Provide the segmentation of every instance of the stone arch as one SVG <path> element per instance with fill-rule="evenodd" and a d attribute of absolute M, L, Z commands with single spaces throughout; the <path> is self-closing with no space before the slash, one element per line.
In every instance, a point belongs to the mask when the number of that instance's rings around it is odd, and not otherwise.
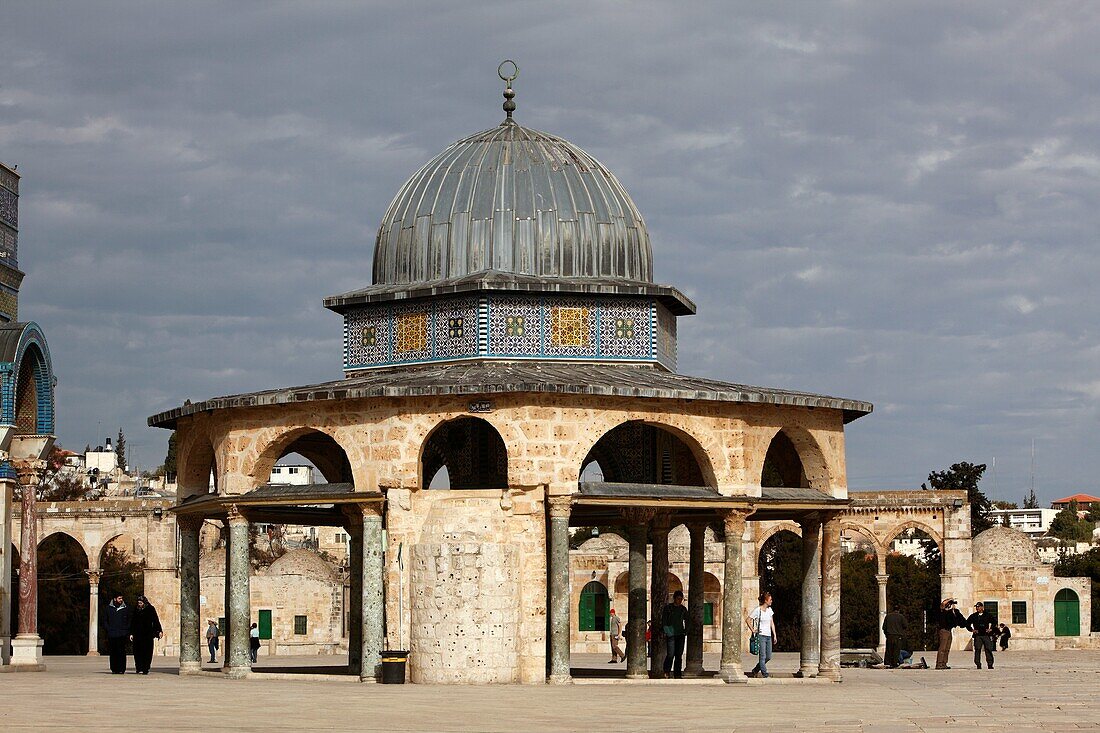
<path fill-rule="evenodd" d="M 94 556 L 96 569 L 101 567 L 103 559 L 109 548 L 114 547 L 125 552 L 130 557 L 139 560 L 143 559 L 142 554 L 137 552 L 138 540 L 135 535 L 127 531 L 123 530 L 115 533 L 99 545 L 94 555 L 90 554 L 89 557 L 90 562 Z M 118 541 L 124 539 L 129 539 L 129 548 L 123 547 Z"/>
<path fill-rule="evenodd" d="M 629 571 L 623 571 L 616 576 L 614 583 L 612 587 L 613 595 L 617 596 L 621 595 L 625 596 L 629 594 Z"/>
<path fill-rule="evenodd" d="M 419 450 L 418 488 L 426 489 L 435 476 L 443 467 L 447 468 L 451 489 L 508 489 L 508 449 L 501 434 L 493 424 L 479 417 L 462 416 L 441 421 L 426 436 Z"/>
<path fill-rule="evenodd" d="M 649 483 L 717 486 L 711 455 L 693 435 L 681 428 L 658 420 L 648 419 L 635 419 L 621 422 L 604 431 L 591 445 L 577 466 L 577 476 L 591 462 L 598 462 L 603 470 L 605 481 L 617 483 Z"/>
<path fill-rule="evenodd" d="M 883 547 L 888 549 L 900 534 L 910 529 L 916 529 L 923 532 L 936 543 L 942 553 L 944 548 L 942 535 L 929 525 L 918 520 L 906 520 L 890 530 L 882 544 Z"/>
<path fill-rule="evenodd" d="M 191 432 L 177 449 L 177 471 L 178 493 L 181 500 L 194 496 L 211 492 L 211 477 L 213 477 L 213 493 L 218 493 L 220 484 L 218 466 L 213 444 L 205 432 Z"/>
<path fill-rule="evenodd" d="M 309 426 L 298 426 L 283 430 L 267 438 L 252 464 L 246 467 L 245 473 L 252 488 L 257 488 L 269 482 L 271 470 L 280 458 L 290 453 L 298 453 L 311 462 L 328 483 L 354 483 L 354 477 L 348 451 L 331 431 L 322 428 Z"/>
<path fill-rule="evenodd" d="M 793 450 L 793 455 L 797 460 L 797 467 L 785 465 L 777 469 L 782 477 L 788 480 L 787 473 L 792 478 L 797 470 L 798 476 L 798 484 L 792 488 L 811 488 L 826 493 L 831 493 L 833 483 L 832 474 L 823 450 L 813 434 L 804 428 L 791 426 L 783 426 L 774 430 L 768 437 L 768 446 L 762 454 L 754 457 L 754 468 L 750 474 L 758 477 L 761 486 L 765 485 L 765 469 L 774 450 L 785 454 L 789 450 Z"/>
<path fill-rule="evenodd" d="M 756 541 L 756 549 L 758 553 L 766 542 L 780 532 L 787 531 L 801 538 L 801 528 L 796 522 L 789 520 L 782 520 L 767 528 L 761 536 Z"/>
<path fill-rule="evenodd" d="M 65 539 L 70 540 L 80 547 L 84 554 L 87 561 L 85 565 L 86 569 L 90 567 L 90 560 L 92 554 L 83 537 L 79 537 L 72 532 L 60 529 L 56 529 L 48 532 L 38 539 L 38 547 L 40 548 L 47 540 L 51 540 L 60 536 Z"/>
<path fill-rule="evenodd" d="M 38 622 L 39 632 L 45 643 L 43 649 L 45 654 L 86 654 L 89 649 L 88 622 L 90 608 L 89 556 L 87 547 L 75 535 L 62 531 L 53 531 L 38 543 L 38 579 L 39 593 Z"/>
<path fill-rule="evenodd" d="M 883 547 L 879 539 L 867 528 L 851 522 L 843 522 L 840 527 L 840 531 L 842 535 L 846 532 L 850 531 L 861 536 L 869 542 L 874 550 L 877 556 L 883 556 Z"/>

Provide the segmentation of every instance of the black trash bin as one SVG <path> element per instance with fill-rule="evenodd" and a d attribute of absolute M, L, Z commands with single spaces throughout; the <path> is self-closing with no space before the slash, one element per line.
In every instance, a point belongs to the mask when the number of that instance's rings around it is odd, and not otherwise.
<path fill-rule="evenodd" d="M 408 655 L 408 651 L 389 650 L 382 652 L 382 684 L 405 684 L 405 677 L 406 662 Z"/>

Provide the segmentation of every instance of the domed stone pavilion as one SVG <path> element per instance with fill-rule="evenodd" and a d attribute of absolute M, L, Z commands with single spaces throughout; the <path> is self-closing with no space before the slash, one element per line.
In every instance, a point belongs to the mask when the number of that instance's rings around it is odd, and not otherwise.
<path fill-rule="evenodd" d="M 742 542 L 748 521 L 787 519 L 800 523 L 804 539 L 801 675 L 839 679 L 840 528 L 837 513 L 847 505 L 843 426 L 873 409 L 867 402 L 728 383 L 676 373 L 677 318 L 693 315 L 696 306 L 675 287 L 653 282 L 653 250 L 643 217 L 618 179 L 604 165 L 567 140 L 516 124 L 509 80 L 502 124 L 459 140 L 420 168 L 398 190 L 377 231 L 371 285 L 326 299 L 324 305 L 343 317 L 343 379 L 320 384 L 215 398 L 154 415 L 148 423 L 177 431 L 181 562 L 181 672 L 200 669 L 198 530 L 201 519 L 220 519 L 228 524 L 227 586 L 229 675 L 249 674 L 248 524 L 278 523 L 343 526 L 351 536 L 350 667 L 365 682 L 378 678 L 383 648 L 408 650 L 411 682 L 559 683 L 571 681 L 569 626 L 580 588 L 570 588 L 570 527 L 599 528 L 622 535 L 629 544 L 629 619 L 657 618 L 668 596 L 668 533 L 683 523 L 690 533 L 689 616 L 686 675 L 742 681 L 743 614 L 756 600 L 742 597 Z M 703 669 L 703 546 L 707 529 L 725 543 L 721 588 L 721 670 Z M 316 465 L 327 483 L 299 486 L 268 485 L 271 466 L 292 452 Z M 626 677 L 648 677 L 644 622 L 628 625 Z M 660 672 L 664 647 L 660 622 L 653 623 L 654 672 Z"/>

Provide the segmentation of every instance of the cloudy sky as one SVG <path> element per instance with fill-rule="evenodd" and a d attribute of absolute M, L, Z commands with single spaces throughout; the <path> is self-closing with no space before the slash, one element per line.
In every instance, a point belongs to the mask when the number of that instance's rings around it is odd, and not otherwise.
<path fill-rule="evenodd" d="M 986 490 L 1017 501 L 1027 489 L 1033 440 L 1037 492 L 1044 501 L 1078 490 L 1100 493 L 1100 320 L 1098 232 L 1100 228 L 1100 4 L 1082 2 L 524 2 L 66 2 L 12 0 L 4 4 L 0 82 L 0 157 L 22 173 L 20 264 L 26 273 L 20 313 L 46 329 L 58 375 L 59 439 L 76 450 L 125 428 L 132 462 L 151 467 L 163 461 L 166 432 L 145 428 L 145 417 L 186 400 L 333 379 L 340 375 L 340 317 L 321 308 L 322 297 L 369 284 L 374 234 L 387 204 L 407 175 L 453 140 L 500 122 L 499 60 L 518 60 L 518 121 L 568 137 L 611 167 L 632 194 L 651 227 L 658 280 L 680 286 L 699 304 L 699 315 L 681 321 L 680 371 L 743 383 L 800 389 L 872 401 L 876 412 L 848 426 L 849 485 L 857 489 L 917 487 L 929 472 L 960 460 L 997 463 Z"/>

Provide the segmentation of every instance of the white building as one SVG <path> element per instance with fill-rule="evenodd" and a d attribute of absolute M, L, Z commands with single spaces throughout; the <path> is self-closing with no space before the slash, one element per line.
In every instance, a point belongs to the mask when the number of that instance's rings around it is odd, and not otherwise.
<path fill-rule="evenodd" d="M 1047 508 L 1032 508 L 1030 509 L 997 509 L 989 512 L 989 518 L 999 525 L 1004 525 L 1007 517 L 1007 526 L 1022 531 L 1033 539 L 1046 534 L 1054 517 L 1058 514 L 1058 510 Z"/>
<path fill-rule="evenodd" d="M 313 476 L 314 467 L 307 465 L 276 465 L 271 470 L 269 479 L 269 483 L 275 485 L 309 485 L 314 483 Z"/>

